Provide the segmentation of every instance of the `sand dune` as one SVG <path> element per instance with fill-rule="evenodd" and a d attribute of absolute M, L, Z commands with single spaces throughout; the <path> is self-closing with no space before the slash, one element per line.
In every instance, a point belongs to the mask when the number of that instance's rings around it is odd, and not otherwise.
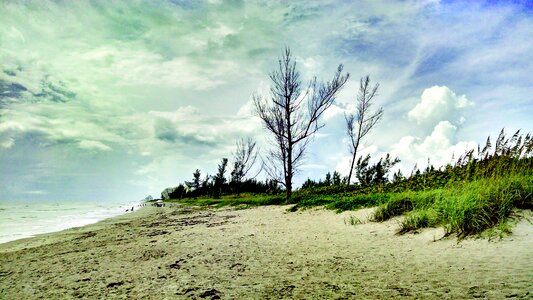
<path fill-rule="evenodd" d="M 455 238 L 440 239 L 444 232 L 440 229 L 427 229 L 418 234 L 395 236 L 398 219 L 382 223 L 365 222 L 371 211 L 367 209 L 339 214 L 320 209 L 291 213 L 286 212 L 287 207 L 265 207 L 237 210 L 232 209 L 210 210 L 177 207 L 169 208 L 144 208 L 137 212 L 84 227 L 0 245 L 0 299 L 65 298 L 145 298 L 150 299 L 173 298 L 222 299 L 257 298 L 327 298 L 382 299 L 395 297 L 433 299 L 494 298 L 533 298 L 533 218 L 521 221 L 514 229 L 514 234 L 501 240 L 469 239 L 458 242 Z M 352 214 L 364 222 L 355 226 L 345 223 Z"/>

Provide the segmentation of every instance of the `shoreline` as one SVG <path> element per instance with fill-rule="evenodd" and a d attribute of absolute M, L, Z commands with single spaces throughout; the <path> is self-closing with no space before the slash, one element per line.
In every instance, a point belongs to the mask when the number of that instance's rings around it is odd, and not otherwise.
<path fill-rule="evenodd" d="M 338 214 L 325 209 L 312 209 L 290 213 L 286 212 L 287 206 L 266 206 L 244 209 L 227 208 L 215 209 L 177 206 L 163 208 L 147 207 L 89 225 L 0 245 L 0 298 L 100 298 L 104 297 L 151 298 L 203 298 L 208 299 L 231 298 L 387 298 L 394 297 L 417 298 L 476 298 L 532 297 L 533 293 L 530 281 L 533 276 L 533 228 L 531 215 L 514 226 L 512 235 L 496 241 L 470 238 L 459 242 L 454 238 L 442 239 L 443 229 L 426 229 L 417 234 L 395 235 L 398 218 L 382 223 L 367 223 L 372 208 Z M 349 225 L 350 216 L 358 217 L 364 224 Z"/>
<path fill-rule="evenodd" d="M 65 230 L 87 226 L 97 223 L 110 218 L 114 218 L 128 213 L 130 207 L 135 207 L 135 210 L 139 209 L 141 203 L 135 202 L 126 202 L 114 203 L 98 202 L 91 204 L 84 202 L 67 202 L 63 206 L 60 201 L 38 203 L 34 203 L 30 201 L 23 201 L 19 202 L 14 202 L 14 206 L 6 205 L 0 216 L 0 229 L 0 245 L 11 242 L 35 237 L 41 235 L 60 232 Z M 46 211 L 46 215 L 42 214 Z"/>
<path fill-rule="evenodd" d="M 25 248 L 38 247 L 50 243 L 69 238 L 71 235 L 80 234 L 93 230 L 97 230 L 117 223 L 124 222 L 131 218 L 136 219 L 140 216 L 134 214 L 140 213 L 143 209 L 149 207 L 138 207 L 132 212 L 122 212 L 121 214 L 112 216 L 84 225 L 71 227 L 55 231 L 40 233 L 27 237 L 20 238 L 18 239 L 0 243 L 0 253 L 4 252 L 15 251 L 19 249 Z"/>

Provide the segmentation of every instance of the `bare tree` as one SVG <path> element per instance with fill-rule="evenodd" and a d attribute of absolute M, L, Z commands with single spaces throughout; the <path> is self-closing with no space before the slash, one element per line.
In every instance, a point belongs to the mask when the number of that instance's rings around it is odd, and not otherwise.
<path fill-rule="evenodd" d="M 371 113 L 372 102 L 378 92 L 379 84 L 377 84 L 371 87 L 370 82 L 370 78 L 368 75 L 360 79 L 360 86 L 356 101 L 357 101 L 357 105 L 356 112 L 348 115 L 345 114 L 345 118 L 347 127 L 347 133 L 350 139 L 350 152 L 352 155 L 349 174 L 347 180 L 347 184 L 350 184 L 358 149 L 362 140 L 381 119 L 383 115 L 383 107 L 379 108 L 375 113 Z"/>
<path fill-rule="evenodd" d="M 239 194 L 240 185 L 250 172 L 254 166 L 258 157 L 258 153 L 256 147 L 256 142 L 251 138 L 244 139 L 244 138 L 237 141 L 236 145 L 236 149 L 233 155 L 234 165 L 233 169 L 231 173 L 231 179 L 232 183 L 236 186 L 237 194 Z M 253 177 L 257 176 L 257 174 L 254 176 Z"/>
<path fill-rule="evenodd" d="M 302 161 L 311 136 L 325 125 L 318 122 L 320 117 L 326 109 L 330 107 L 339 91 L 347 81 L 349 74 L 343 75 L 343 66 L 339 65 L 333 79 L 329 82 L 317 82 L 316 77 L 311 80 L 307 87 L 302 87 L 300 74 L 296 69 L 296 64 L 293 60 L 291 50 L 287 47 L 279 60 L 279 68 L 270 74 L 272 84 L 269 97 L 263 97 L 259 95 L 254 95 L 254 102 L 257 115 L 262 119 L 264 126 L 273 137 L 273 142 L 277 145 L 268 154 L 268 158 L 265 164 L 265 170 L 271 178 L 285 187 L 286 191 L 286 201 L 290 200 L 292 193 L 292 178 Z"/>

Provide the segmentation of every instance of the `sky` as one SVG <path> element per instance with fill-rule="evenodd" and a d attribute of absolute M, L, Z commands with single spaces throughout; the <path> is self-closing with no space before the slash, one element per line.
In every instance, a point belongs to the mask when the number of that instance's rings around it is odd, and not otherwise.
<path fill-rule="evenodd" d="M 321 80 L 330 80 L 340 63 L 352 76 L 321 120 L 326 125 L 313 138 L 304 163 L 294 180 L 297 186 L 307 178 L 318 179 L 335 170 L 347 175 L 350 157 L 343 115 L 353 111 L 360 77 L 367 75 L 381 87 L 374 107 L 384 107 L 384 118 L 364 140 L 361 155 L 370 154 L 376 159 L 388 153 L 401 158 L 400 168 L 408 175 L 414 164 L 423 169 L 429 161 L 436 166 L 448 163 L 467 149 L 485 141 L 488 135 L 494 138 L 504 126 L 509 134 L 519 129 L 529 133 L 532 129 L 533 101 L 533 1 L 334 1 L 148 0 L 120 1 L 19 1 L 5 0 L 0 2 L 0 200 L 139 200 L 150 194 L 157 197 L 163 189 L 191 179 L 195 168 L 204 174 L 214 174 L 222 157 L 231 158 L 237 139 L 254 137 L 263 153 L 271 147 L 268 137 L 253 109 L 252 94 L 267 94 L 270 84 L 268 74 L 273 71 L 284 47 L 290 47 L 304 82 L 316 76 Z"/>

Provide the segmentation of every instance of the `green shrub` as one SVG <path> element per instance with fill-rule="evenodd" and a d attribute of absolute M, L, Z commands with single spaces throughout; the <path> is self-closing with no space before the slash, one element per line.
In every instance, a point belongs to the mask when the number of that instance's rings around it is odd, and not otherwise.
<path fill-rule="evenodd" d="M 436 189 L 432 190 L 420 191 L 413 193 L 412 192 L 410 196 L 412 203 L 413 201 L 413 208 L 416 209 L 423 209 L 428 208 L 434 205 L 434 203 L 442 199 L 444 191 L 441 189 Z"/>
<path fill-rule="evenodd" d="M 205 197 L 200 197 L 196 199 L 190 198 L 171 200 L 168 202 L 175 202 L 187 205 L 206 206 L 224 207 L 225 206 L 253 206 L 276 205 L 280 205 L 285 203 L 285 196 L 280 194 L 276 195 L 270 195 L 262 194 L 258 195 L 248 194 L 241 194 L 241 196 L 237 197 L 235 195 L 223 196 L 217 199 L 213 198 Z"/>
<path fill-rule="evenodd" d="M 439 224 L 443 225 L 448 235 L 454 233 L 461 237 L 480 233 L 490 228 L 509 228 L 505 225 L 514 208 L 532 208 L 533 176 L 529 175 L 516 175 L 514 176 L 485 178 L 469 182 L 458 182 L 449 185 L 445 188 L 426 191 L 406 192 L 391 195 L 388 201 L 377 208 L 372 218 L 373 221 L 384 221 L 399 215 L 406 214 L 405 218 L 401 223 L 399 233 L 405 233 L 425 227 L 431 227 Z"/>
<path fill-rule="evenodd" d="M 377 208 L 371 220 L 381 222 L 402 214 L 413 209 L 413 203 L 410 197 L 410 193 L 400 193 L 395 195 L 389 199 L 389 201 L 382 205 Z"/>
<path fill-rule="evenodd" d="M 458 184 L 454 189 L 450 189 L 448 195 L 440 201 L 437 202 L 435 208 L 439 215 L 439 218 L 444 225 L 447 233 L 456 233 L 461 237 L 472 234 L 479 233 L 500 223 L 505 222 L 514 207 L 521 207 L 531 203 L 531 196 L 533 189 L 530 178 L 526 176 L 515 176 L 503 178 L 491 178 L 473 181 L 468 183 Z"/>
<path fill-rule="evenodd" d="M 399 234 L 415 231 L 419 229 L 429 227 L 433 227 L 437 226 L 439 222 L 438 220 L 438 216 L 437 212 L 432 209 L 428 209 L 426 210 L 414 210 L 408 213 L 403 221 L 401 222 L 400 227 Z"/>
<path fill-rule="evenodd" d="M 368 195 L 358 195 L 350 197 L 346 197 L 330 203 L 326 207 L 330 209 L 334 209 L 338 212 L 346 211 L 349 210 L 353 210 L 365 207 L 370 207 L 378 205 L 382 203 L 387 202 L 390 196 L 387 194 L 372 194 Z"/>

